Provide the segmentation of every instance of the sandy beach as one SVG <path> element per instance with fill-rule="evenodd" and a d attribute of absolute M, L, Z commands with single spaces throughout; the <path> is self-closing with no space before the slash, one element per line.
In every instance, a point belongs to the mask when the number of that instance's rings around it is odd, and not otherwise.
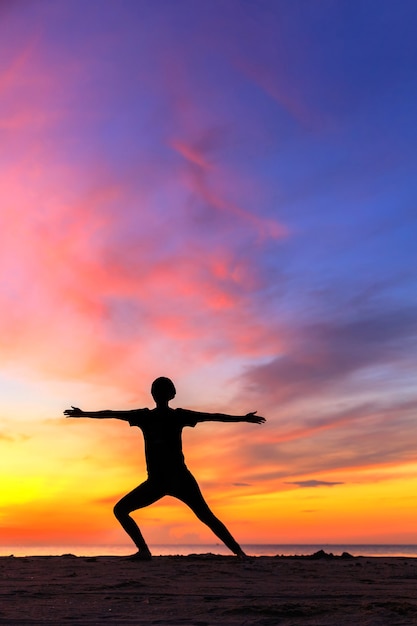
<path fill-rule="evenodd" d="M 417 559 L 407 558 L 360 557 L 354 558 L 257 557 L 241 561 L 232 556 L 199 555 L 154 557 L 151 562 L 134 562 L 121 557 L 79 557 L 66 555 L 46 557 L 0 557 L 0 624 L 113 624 L 218 626 L 239 626 L 247 624 L 263 626 L 287 625 L 382 626 L 409 626 L 417 623 Z"/>

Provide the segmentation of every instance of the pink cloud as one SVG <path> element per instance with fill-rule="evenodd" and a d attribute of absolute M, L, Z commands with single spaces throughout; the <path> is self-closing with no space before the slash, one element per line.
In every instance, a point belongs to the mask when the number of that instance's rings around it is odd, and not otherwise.
<path fill-rule="evenodd" d="M 167 346 L 192 342 L 194 354 L 200 350 L 202 358 L 214 337 L 216 346 L 223 344 L 222 350 L 245 351 L 262 328 L 246 307 L 245 300 L 257 283 L 256 272 L 249 262 L 236 257 L 232 249 L 226 251 L 217 245 L 211 251 L 202 239 L 203 251 L 199 250 L 193 234 L 181 233 L 179 248 L 167 251 L 157 238 L 166 230 L 152 215 L 152 207 L 139 203 L 138 215 L 149 233 L 142 231 L 135 218 L 131 223 L 130 244 L 126 247 L 115 235 L 124 221 L 115 207 L 136 201 L 129 189 L 111 181 L 99 179 L 91 189 L 80 190 L 77 167 L 58 168 L 44 156 L 41 165 L 26 157 L 26 165 L 3 171 L 0 180 L 7 206 L 1 217 L 1 272 L 4 287 L 0 296 L 2 312 L 0 323 L 4 358 L 23 360 L 27 364 L 55 375 L 84 377 L 109 375 L 125 381 L 126 369 L 142 360 L 142 372 L 152 364 L 153 342 L 167 341 Z M 59 176 L 59 186 L 51 177 L 51 173 Z M 138 379 L 136 371 L 128 380 Z"/>
<path fill-rule="evenodd" d="M 241 356 L 245 358 L 262 355 L 278 342 L 252 300 L 265 282 L 256 256 L 264 244 L 286 237 L 286 228 L 277 220 L 261 214 L 262 191 L 255 181 L 245 180 L 222 159 L 222 133 L 212 129 L 210 114 L 192 90 L 184 63 L 185 49 L 173 48 L 168 62 L 166 54 L 156 54 L 155 63 L 163 67 L 170 62 L 177 66 L 176 76 L 159 74 L 157 80 L 140 65 L 137 71 L 150 93 L 162 94 L 172 106 L 164 127 L 154 120 L 152 143 L 156 153 L 137 153 L 135 159 L 118 162 L 102 152 L 101 137 L 93 125 L 116 114 L 109 94 L 105 103 L 92 77 L 92 58 L 71 58 L 61 47 L 57 58 L 51 59 L 45 39 L 39 37 L 11 57 L 0 82 L 3 98 L 1 126 L 4 132 L 0 179 L 4 209 L 0 217 L 0 276 L 2 280 L 0 330 L 3 362 L 18 362 L 39 375 L 111 381 L 127 389 L 135 388 L 139 377 L 155 372 L 162 366 L 183 372 L 195 370 L 199 364 Z M 129 146 L 121 135 L 119 149 Z M 82 94 L 79 85 L 87 86 Z"/>

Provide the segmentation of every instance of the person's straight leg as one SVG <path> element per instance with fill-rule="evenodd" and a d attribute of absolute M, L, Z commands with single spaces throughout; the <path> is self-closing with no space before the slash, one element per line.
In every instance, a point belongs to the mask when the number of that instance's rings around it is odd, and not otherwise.
<path fill-rule="evenodd" d="M 197 482 L 190 472 L 181 480 L 181 483 L 172 495 L 173 495 L 188 505 L 198 518 L 209 527 L 216 536 L 235 554 L 242 557 L 246 555 L 223 523 L 214 515 L 205 501 Z"/>

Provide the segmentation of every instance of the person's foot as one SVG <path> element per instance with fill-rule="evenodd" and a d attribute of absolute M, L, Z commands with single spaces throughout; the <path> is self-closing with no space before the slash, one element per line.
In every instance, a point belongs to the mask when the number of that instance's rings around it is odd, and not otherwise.
<path fill-rule="evenodd" d="M 237 558 L 244 560 L 244 559 L 248 559 L 250 558 L 247 554 L 242 551 L 244 550 L 240 550 L 240 551 L 236 553 Z"/>
<path fill-rule="evenodd" d="M 126 556 L 127 560 L 136 561 L 148 561 L 152 559 L 152 555 L 150 551 L 142 550 L 141 550 L 136 553 L 127 557 Z"/>

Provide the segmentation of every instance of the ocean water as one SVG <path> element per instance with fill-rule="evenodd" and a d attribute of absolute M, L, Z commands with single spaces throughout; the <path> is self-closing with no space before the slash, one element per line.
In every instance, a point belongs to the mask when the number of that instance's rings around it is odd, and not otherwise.
<path fill-rule="evenodd" d="M 353 556 L 367 556 L 410 557 L 417 558 L 417 545 L 413 544 L 323 544 L 241 544 L 247 554 L 254 556 L 295 556 L 310 555 L 320 550 L 337 555 L 347 552 Z M 132 545 L 52 545 L 29 546 L 17 545 L 0 546 L 0 556 L 45 556 L 71 554 L 78 556 L 125 556 L 131 554 L 135 551 Z M 202 554 L 210 553 L 220 555 L 231 555 L 230 551 L 222 544 L 172 544 L 168 545 L 149 545 L 154 556 Z"/>

